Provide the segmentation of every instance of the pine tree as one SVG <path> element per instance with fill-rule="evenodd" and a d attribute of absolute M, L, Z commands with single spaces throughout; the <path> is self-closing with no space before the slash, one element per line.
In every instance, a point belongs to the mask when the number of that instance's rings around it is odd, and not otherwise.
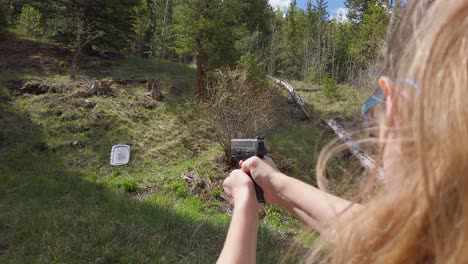
<path fill-rule="evenodd" d="M 137 56 L 142 57 L 144 52 L 145 52 L 146 46 L 148 42 L 147 36 L 149 35 L 151 28 L 150 26 L 151 22 L 150 16 L 151 12 L 149 10 L 146 0 L 139 0 L 139 4 L 134 7 L 135 11 L 135 21 L 134 25 L 135 35 L 134 50 Z"/>
<path fill-rule="evenodd" d="M 139 0 L 116 0 L 112 1 L 100 0 L 91 2 L 86 0 L 58 0 L 53 2 L 61 8 L 55 9 L 55 15 L 63 19 L 61 26 L 57 31 L 55 38 L 61 42 L 70 43 L 76 40 L 80 25 L 86 28 L 93 28 L 94 31 L 99 32 L 99 37 L 95 38 L 88 47 L 96 46 L 97 48 L 110 50 L 121 51 L 128 50 L 134 35 L 135 7 L 139 4 Z"/>
<path fill-rule="evenodd" d="M 315 4 L 310 0 L 307 2 L 306 15 L 307 22 L 306 25 L 306 33 L 304 37 L 304 57 L 302 77 L 311 81 L 321 82 L 320 81 L 326 70 L 328 61 L 328 49 L 329 49 L 327 36 L 328 32 L 328 21 L 327 2 L 324 0 L 316 0 Z"/>
<path fill-rule="evenodd" d="M 272 16 L 270 22 L 270 31 L 271 33 L 269 39 L 269 44 L 265 47 L 266 51 L 265 52 L 267 55 L 265 59 L 267 67 L 268 74 L 272 75 L 276 75 L 279 69 L 278 66 L 282 50 L 281 43 L 282 39 L 283 25 L 283 14 L 281 10 L 277 10 Z"/>
<path fill-rule="evenodd" d="M 352 39 L 348 51 L 353 65 L 351 67 L 355 75 L 361 71 L 367 69 L 371 66 L 373 67 L 372 71 L 377 71 L 376 66 L 377 61 L 382 52 L 381 48 L 386 39 L 386 34 L 390 19 L 389 4 L 387 0 L 347 0 L 345 4 L 349 9 L 349 16 L 351 20 Z"/>
<path fill-rule="evenodd" d="M 297 5 L 297 1 L 292 1 L 289 9 L 286 15 L 285 21 L 283 41 L 282 44 L 282 71 L 284 75 L 290 78 L 301 79 L 301 67 L 303 64 L 304 51 L 302 47 L 303 47 L 304 32 L 306 21 L 304 13 Z"/>
<path fill-rule="evenodd" d="M 9 10 L 7 5 L 0 5 L 0 35 L 1 35 L 5 32 L 6 32 L 9 26 Z"/>
<path fill-rule="evenodd" d="M 242 36 L 249 33 L 244 25 L 238 23 L 242 8 L 241 2 L 234 0 L 219 1 L 213 0 L 181 0 L 174 7 L 174 23 L 175 51 L 182 56 L 195 56 L 197 63 L 198 95 L 202 99 L 205 95 L 205 90 L 207 74 L 210 70 L 218 68 L 227 65 L 234 65 L 240 57 L 238 50 L 235 45 Z"/>
<path fill-rule="evenodd" d="M 37 36 L 41 33 L 40 32 L 41 13 L 30 5 L 24 5 L 18 21 L 18 27 L 22 34 L 28 38 L 32 38 Z"/>

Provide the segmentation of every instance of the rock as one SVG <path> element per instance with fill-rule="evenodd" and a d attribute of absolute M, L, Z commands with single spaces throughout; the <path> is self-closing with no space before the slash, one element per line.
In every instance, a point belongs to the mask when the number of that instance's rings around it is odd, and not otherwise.
<path fill-rule="evenodd" d="M 198 173 L 197 171 L 190 171 L 192 172 L 182 173 L 181 178 L 185 180 L 188 184 L 189 188 L 190 189 L 192 193 L 201 193 L 203 189 L 206 189 L 207 185 L 207 184 Z"/>
<path fill-rule="evenodd" d="M 75 141 L 70 142 L 70 146 L 73 148 L 77 149 L 85 147 L 84 146 L 84 144 L 78 140 L 73 140 Z"/>
<path fill-rule="evenodd" d="M 90 101 L 92 100 L 86 99 L 83 102 L 84 108 L 89 109 L 93 109 L 97 104 L 97 103 Z"/>

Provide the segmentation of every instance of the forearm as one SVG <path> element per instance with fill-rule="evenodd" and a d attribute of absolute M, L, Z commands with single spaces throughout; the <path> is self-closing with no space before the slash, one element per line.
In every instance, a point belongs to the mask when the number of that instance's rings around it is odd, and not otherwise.
<path fill-rule="evenodd" d="M 222 251 L 217 263 L 255 263 L 256 259 L 257 234 L 258 224 L 258 204 L 254 203 L 246 203 L 235 207 L 227 237 Z"/>
<path fill-rule="evenodd" d="M 304 223 L 315 230 L 321 231 L 319 228 L 338 215 L 344 213 L 346 214 L 357 211 L 361 206 L 357 204 L 353 204 L 349 201 L 324 192 L 310 185 L 293 178 L 277 172 L 271 179 L 270 183 L 273 189 L 277 194 L 276 203 L 282 207 L 289 211 L 297 217 Z"/>

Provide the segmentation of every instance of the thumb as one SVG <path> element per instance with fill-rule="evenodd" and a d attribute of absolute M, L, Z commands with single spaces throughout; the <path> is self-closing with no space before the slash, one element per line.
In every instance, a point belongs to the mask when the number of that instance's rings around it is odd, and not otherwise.
<path fill-rule="evenodd" d="M 251 170 L 260 163 L 262 162 L 261 159 L 255 156 L 248 159 L 247 160 L 242 162 L 241 166 L 241 170 L 245 173 L 249 175 L 251 175 Z"/>

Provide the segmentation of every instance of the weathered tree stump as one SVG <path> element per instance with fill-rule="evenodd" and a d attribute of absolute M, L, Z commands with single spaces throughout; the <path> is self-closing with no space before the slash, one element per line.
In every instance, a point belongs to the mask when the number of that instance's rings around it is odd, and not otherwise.
<path fill-rule="evenodd" d="M 149 96 L 153 99 L 158 101 L 162 100 L 163 96 L 161 92 L 161 83 L 159 78 L 157 79 L 149 78 L 147 82 L 147 88 L 149 92 Z"/>
<path fill-rule="evenodd" d="M 112 92 L 111 85 L 114 83 L 111 81 L 99 81 L 95 78 L 92 82 L 88 82 L 82 85 L 82 88 L 80 94 L 86 97 L 95 95 L 98 96 L 112 96 L 113 94 L 113 90 Z"/>

